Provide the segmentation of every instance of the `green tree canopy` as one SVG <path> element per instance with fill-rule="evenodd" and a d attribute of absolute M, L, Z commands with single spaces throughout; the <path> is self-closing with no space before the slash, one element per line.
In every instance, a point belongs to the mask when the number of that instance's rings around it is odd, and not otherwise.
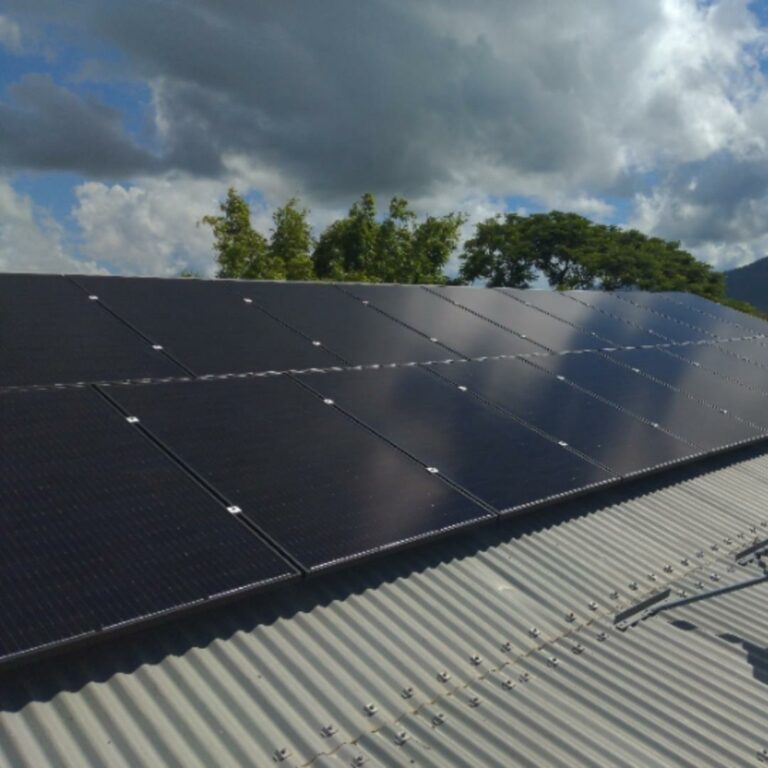
<path fill-rule="evenodd" d="M 268 248 L 272 262 L 282 264 L 285 280 L 311 280 L 314 276 L 314 269 L 311 254 L 313 241 L 310 227 L 307 220 L 308 210 L 299 207 L 297 198 L 291 198 L 285 205 L 275 210 L 273 217 L 274 224 Z"/>
<path fill-rule="evenodd" d="M 221 216 L 205 216 L 201 221 L 212 228 L 214 235 L 214 246 L 218 266 L 217 277 L 224 278 L 268 279 L 281 279 L 286 275 L 282 262 L 273 258 L 270 254 L 266 238 L 252 227 L 249 206 L 232 186 L 228 191 L 226 199 L 220 204 Z"/>
<path fill-rule="evenodd" d="M 716 300 L 724 296 L 723 276 L 679 247 L 679 243 L 645 235 L 639 232 L 596 223 L 576 214 L 553 211 L 549 213 L 526 216 L 510 214 L 489 219 L 477 225 L 474 237 L 465 243 L 460 274 L 465 281 L 485 280 L 489 286 L 528 287 L 538 271 L 545 276 L 552 287 L 561 289 L 601 287 L 610 290 L 632 287 L 650 291 L 671 290 L 690 291 Z"/>
<path fill-rule="evenodd" d="M 333 222 L 322 234 L 313 255 L 316 275 L 324 279 L 408 283 L 444 282 L 443 268 L 458 244 L 460 227 L 465 219 L 459 213 L 440 217 L 429 216 L 420 222 L 403 197 L 391 198 L 387 217 L 381 222 L 377 221 L 375 198 L 367 192 L 351 208 L 347 217 Z"/>

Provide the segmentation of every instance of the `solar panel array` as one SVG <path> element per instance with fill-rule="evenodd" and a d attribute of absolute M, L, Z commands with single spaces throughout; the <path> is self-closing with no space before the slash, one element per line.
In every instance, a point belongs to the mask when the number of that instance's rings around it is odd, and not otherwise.
<path fill-rule="evenodd" d="M 682 294 L 577 292 L 559 293 L 497 289 L 8 275 L 0 277 L 0 396 L 4 428 L 0 438 L 0 611 L 0 663 L 303 576 L 465 527 L 483 524 L 708 454 L 763 439 L 768 431 L 768 323 L 694 297 Z"/>

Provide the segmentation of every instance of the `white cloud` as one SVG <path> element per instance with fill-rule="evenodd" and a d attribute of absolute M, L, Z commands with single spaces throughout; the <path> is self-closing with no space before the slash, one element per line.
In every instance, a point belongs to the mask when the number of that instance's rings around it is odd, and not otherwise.
<path fill-rule="evenodd" d="M 0 272 L 14 272 L 83 273 L 99 271 L 94 262 L 82 261 L 74 257 L 66 246 L 62 229 L 46 212 L 35 207 L 29 197 L 18 194 L 7 180 L 0 179 Z"/>
<path fill-rule="evenodd" d="M 10 52 L 16 54 L 21 53 L 22 49 L 22 40 L 20 26 L 5 15 L 0 15 L 0 45 L 4 47 Z"/>

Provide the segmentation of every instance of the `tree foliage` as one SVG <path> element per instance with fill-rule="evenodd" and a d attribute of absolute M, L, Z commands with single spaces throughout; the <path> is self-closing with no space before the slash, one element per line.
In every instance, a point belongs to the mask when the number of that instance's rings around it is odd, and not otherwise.
<path fill-rule="evenodd" d="M 381 221 L 377 220 L 375 198 L 367 192 L 351 208 L 347 216 L 332 223 L 321 235 L 313 255 L 316 276 L 322 279 L 407 283 L 438 283 L 446 281 L 443 270 L 451 255 L 458 245 L 460 228 L 464 220 L 462 214 L 451 214 L 441 217 L 428 216 L 420 222 L 403 197 L 391 198 L 387 217 Z"/>
<path fill-rule="evenodd" d="M 485 280 L 489 286 L 527 287 L 538 272 L 542 274 L 552 288 L 563 289 L 600 287 L 609 290 L 636 288 L 649 291 L 684 290 L 717 300 L 725 295 L 722 275 L 680 248 L 679 243 L 645 235 L 637 230 L 622 230 L 617 227 L 595 223 L 577 214 L 553 211 L 549 213 L 524 216 L 515 213 L 489 219 L 478 224 L 474 237 L 465 243 L 462 257 L 461 277 L 466 281 Z"/>
<path fill-rule="evenodd" d="M 310 227 L 307 220 L 308 210 L 300 208 L 297 198 L 291 198 L 285 205 L 275 210 L 273 217 L 274 226 L 268 248 L 269 254 L 274 263 L 282 264 L 285 280 L 311 280 L 315 276 L 311 256 L 313 241 Z"/>

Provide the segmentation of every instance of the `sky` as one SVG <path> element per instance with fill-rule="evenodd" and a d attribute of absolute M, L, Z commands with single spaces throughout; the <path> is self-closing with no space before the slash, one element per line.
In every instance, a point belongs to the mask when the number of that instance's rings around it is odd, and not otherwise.
<path fill-rule="evenodd" d="M 679 241 L 698 257 L 724 270 L 768 256 L 768 0 L 346 0 L 131 0 L 2 0 L 0 7 L 0 271 L 81 272 L 170 276 L 186 269 L 213 274 L 212 235 L 198 220 L 213 212 L 231 184 L 248 197 L 257 227 L 268 233 L 274 208 L 296 194 L 308 208 L 317 233 L 365 191 L 374 192 L 383 208 L 391 195 L 404 195 L 420 213 L 464 212 L 469 218 L 464 235 L 481 219 L 506 211 L 530 212 L 560 209 Z"/>

